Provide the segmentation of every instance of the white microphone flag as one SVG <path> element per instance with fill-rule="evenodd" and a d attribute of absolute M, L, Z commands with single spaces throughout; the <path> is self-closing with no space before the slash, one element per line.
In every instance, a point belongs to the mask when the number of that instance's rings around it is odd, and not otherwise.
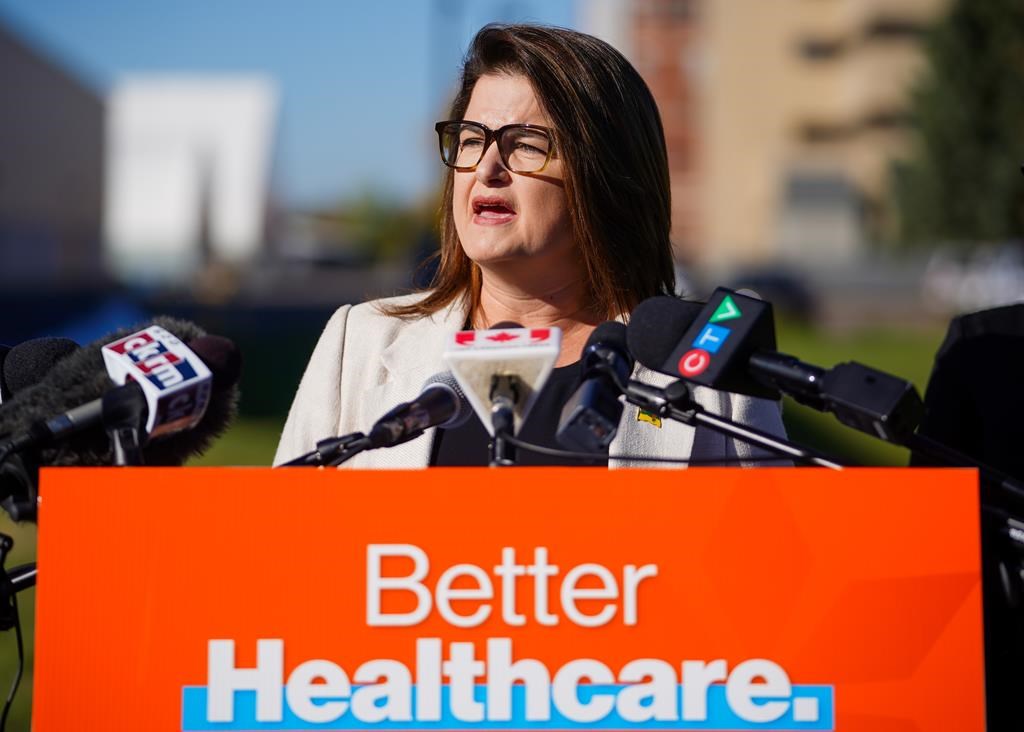
<path fill-rule="evenodd" d="M 102 353 L 108 374 L 115 384 L 122 385 L 131 379 L 140 385 L 147 400 L 148 412 L 146 431 L 152 437 L 194 427 L 202 418 L 209 402 L 212 385 L 212 376 L 209 367 L 178 338 L 162 327 L 153 325 L 102 347 Z"/>
<path fill-rule="evenodd" d="M 489 433 L 493 435 L 491 419 L 491 390 L 493 376 L 517 376 L 521 391 L 514 407 L 515 431 L 519 431 L 540 390 L 550 375 L 560 351 L 561 331 L 556 327 L 465 331 L 452 334 L 442 357 L 463 390 L 474 410 Z"/>

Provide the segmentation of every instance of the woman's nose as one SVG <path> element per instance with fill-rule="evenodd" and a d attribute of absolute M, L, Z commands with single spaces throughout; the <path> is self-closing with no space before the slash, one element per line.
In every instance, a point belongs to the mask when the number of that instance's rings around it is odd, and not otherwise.
<path fill-rule="evenodd" d="M 504 166 L 501 160 L 499 151 L 497 141 L 493 141 L 487 148 L 476 168 L 476 174 L 479 181 L 493 184 L 503 182 L 510 180 L 510 174 Z"/>

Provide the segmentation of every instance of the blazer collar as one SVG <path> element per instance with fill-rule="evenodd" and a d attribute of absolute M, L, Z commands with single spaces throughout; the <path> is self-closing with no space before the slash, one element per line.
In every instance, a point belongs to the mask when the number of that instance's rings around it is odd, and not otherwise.
<path fill-rule="evenodd" d="M 443 369 L 442 355 L 447 344 L 448 336 L 463 329 L 466 316 L 462 309 L 461 303 L 453 303 L 435 314 L 409 322 L 400 329 L 396 337 L 381 353 L 381 363 L 392 378 L 400 378 L 417 376 L 428 370 L 426 377 Z"/>

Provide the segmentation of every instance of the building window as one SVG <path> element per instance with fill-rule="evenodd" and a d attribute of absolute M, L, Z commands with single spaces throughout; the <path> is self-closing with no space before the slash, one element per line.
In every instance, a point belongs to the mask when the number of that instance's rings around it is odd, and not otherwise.
<path fill-rule="evenodd" d="M 889 41 L 918 40 L 925 34 L 925 28 L 920 22 L 910 19 L 890 17 L 877 17 L 866 24 L 863 31 L 863 36 L 866 41 Z"/>
<path fill-rule="evenodd" d="M 891 130 L 904 128 L 909 126 L 911 121 L 910 115 L 905 111 L 894 109 L 887 110 L 879 110 L 869 114 L 864 117 L 861 124 L 865 129 L 876 130 Z"/>
<path fill-rule="evenodd" d="M 800 140 L 806 143 L 819 144 L 840 142 L 851 136 L 855 131 L 850 125 L 822 122 L 805 122 L 799 126 L 797 133 Z"/>
<path fill-rule="evenodd" d="M 687 21 L 695 18 L 695 0 L 647 0 L 640 7 L 642 13 L 651 18 L 668 19 L 674 21 Z"/>
<path fill-rule="evenodd" d="M 805 38 L 798 43 L 798 50 L 800 55 L 804 58 L 810 61 L 825 61 L 833 59 L 842 54 L 845 49 L 845 45 L 843 41 L 839 39 Z"/>

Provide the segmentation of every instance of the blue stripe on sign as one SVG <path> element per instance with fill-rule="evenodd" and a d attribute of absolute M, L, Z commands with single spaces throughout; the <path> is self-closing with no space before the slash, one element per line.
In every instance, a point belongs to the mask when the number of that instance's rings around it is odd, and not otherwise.
<path fill-rule="evenodd" d="M 234 722 L 214 723 L 206 721 L 206 687 L 183 687 L 182 732 L 195 732 L 215 730 L 245 730 L 249 732 L 292 730 L 579 730 L 585 729 L 610 730 L 834 730 L 834 689 L 827 685 L 794 685 L 788 711 L 779 719 L 770 723 L 753 723 L 736 716 L 727 702 L 723 684 L 709 687 L 707 703 L 708 719 L 701 721 L 666 721 L 632 722 L 623 720 L 615 709 L 605 718 L 596 722 L 582 723 L 566 719 L 551 702 L 551 719 L 541 722 L 525 720 L 525 686 L 515 684 L 512 688 L 512 720 L 505 722 L 465 722 L 452 716 L 450 708 L 450 690 L 448 686 L 442 687 L 442 719 L 436 722 L 406 721 L 363 722 L 355 718 L 349 710 L 337 720 L 324 723 L 311 723 L 298 718 L 283 702 L 284 718 L 281 722 L 257 722 L 255 717 L 256 691 L 239 691 L 234 694 Z M 623 685 L 580 685 L 579 700 L 585 704 L 596 694 L 614 694 L 627 687 Z M 815 721 L 795 721 L 795 713 L 816 707 Z M 482 703 L 486 701 L 486 686 L 476 685 L 473 698 Z M 680 684 L 677 704 L 681 703 L 682 689 Z M 415 713 L 415 690 L 414 686 L 412 708 Z M 771 699 L 759 699 L 760 704 Z"/>

